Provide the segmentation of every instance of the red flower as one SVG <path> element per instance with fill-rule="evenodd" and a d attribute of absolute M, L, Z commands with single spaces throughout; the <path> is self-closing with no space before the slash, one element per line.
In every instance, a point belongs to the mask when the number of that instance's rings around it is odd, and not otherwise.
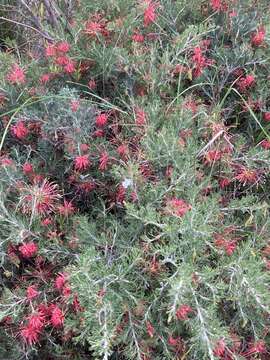
<path fill-rule="evenodd" d="M 264 120 L 268 122 L 269 120 L 270 122 L 270 112 L 266 112 L 265 114 L 264 112 L 263 118 L 264 116 Z"/>
<path fill-rule="evenodd" d="M 70 44 L 69 46 L 68 42 L 64 41 L 57 44 L 57 50 L 60 52 L 66 53 L 67 52 L 70 50 Z"/>
<path fill-rule="evenodd" d="M 175 75 L 182 74 L 186 72 L 187 72 L 187 67 L 181 64 L 176 64 L 173 70 L 172 69 L 172 74 Z"/>
<path fill-rule="evenodd" d="M 222 158 L 222 152 L 218 150 L 209 150 L 205 155 L 205 159 L 204 163 L 208 165 L 211 165 L 218 161 Z"/>
<path fill-rule="evenodd" d="M 183 200 L 181 199 L 174 198 L 167 200 L 166 205 L 168 213 L 175 216 L 180 217 L 184 216 L 186 212 L 188 212 L 192 207 Z"/>
<path fill-rule="evenodd" d="M 192 61 L 195 65 L 195 67 L 193 71 L 193 76 L 196 78 L 200 76 L 201 76 L 203 69 L 212 64 L 213 62 L 212 60 L 208 59 L 204 56 L 203 56 L 201 47 L 198 46 L 194 48 L 193 52 Z"/>
<path fill-rule="evenodd" d="M 240 92 L 244 92 L 254 85 L 255 83 L 255 77 L 251 74 L 248 75 L 239 79 L 236 84 Z"/>
<path fill-rule="evenodd" d="M 24 174 L 27 174 L 25 175 L 33 173 L 33 167 L 31 163 L 26 162 L 25 164 L 24 162 L 23 169 Z"/>
<path fill-rule="evenodd" d="M 78 100 L 72 100 L 70 104 L 70 107 L 72 112 L 76 112 L 79 108 L 80 104 L 80 101 Z"/>
<path fill-rule="evenodd" d="M 0 160 L 1 166 L 11 166 L 15 163 L 12 162 L 14 161 L 12 160 L 7 157 L 2 157 Z"/>
<path fill-rule="evenodd" d="M 235 178 L 237 180 L 244 185 L 249 184 L 253 184 L 257 182 L 259 178 L 258 171 L 250 169 L 248 169 L 244 167 L 242 167 L 238 174 Z"/>
<path fill-rule="evenodd" d="M 258 354 L 265 353 L 266 351 L 266 346 L 265 341 L 261 340 L 258 341 L 251 345 L 247 351 L 241 354 L 244 357 L 249 357 L 253 355 Z"/>
<path fill-rule="evenodd" d="M 56 278 L 54 283 L 54 287 L 55 286 L 57 290 L 61 291 L 65 284 L 67 280 L 67 274 L 63 273 L 60 273 Z"/>
<path fill-rule="evenodd" d="M 219 185 L 221 189 L 223 189 L 229 185 L 230 185 L 231 181 L 230 179 L 226 178 L 221 178 L 223 179 L 219 179 Z"/>
<path fill-rule="evenodd" d="M 251 37 L 251 42 L 252 46 L 257 47 L 261 46 L 265 39 L 266 32 L 264 28 L 265 27 L 261 27 L 257 29 L 256 33 L 254 33 Z"/>
<path fill-rule="evenodd" d="M 144 26 L 146 27 L 155 22 L 157 15 L 156 13 L 157 3 L 155 3 L 150 0 L 149 2 L 148 0 L 148 5 L 144 12 Z"/>
<path fill-rule="evenodd" d="M 42 222 L 41 222 L 43 226 L 47 226 L 52 224 L 53 223 L 52 219 L 48 218 L 44 218 L 46 219 L 42 220 Z"/>
<path fill-rule="evenodd" d="M 68 286 L 64 286 L 62 290 L 62 295 L 65 297 L 69 297 L 71 293 L 71 288 Z"/>
<path fill-rule="evenodd" d="M 11 130 L 14 136 L 21 140 L 25 138 L 29 133 L 29 131 L 25 125 L 24 121 L 20 120 L 17 124 L 11 127 Z"/>
<path fill-rule="evenodd" d="M 20 246 L 19 249 L 20 252 L 24 258 L 30 258 L 34 256 L 37 252 L 38 251 L 38 247 L 35 243 L 31 242 L 27 243 L 26 243 Z"/>
<path fill-rule="evenodd" d="M 123 203 L 125 199 L 126 193 L 126 189 L 121 185 L 120 185 L 117 191 L 116 196 L 116 202 L 122 204 L 123 204 Z"/>
<path fill-rule="evenodd" d="M 94 182 L 88 181 L 90 182 L 84 182 L 78 186 L 80 190 L 81 190 L 86 193 L 88 193 L 95 189 L 96 186 Z"/>
<path fill-rule="evenodd" d="M 178 346 L 179 342 L 179 338 L 173 338 L 171 335 L 168 340 L 168 344 L 171 346 L 175 347 Z"/>
<path fill-rule="evenodd" d="M 64 315 L 61 309 L 56 305 L 52 305 L 51 308 L 51 316 L 50 321 L 53 327 L 57 328 L 62 326 L 64 322 Z"/>
<path fill-rule="evenodd" d="M 125 159 L 128 153 L 128 149 L 127 145 L 123 144 L 122 144 L 118 146 L 117 151 L 117 152 L 120 156 L 121 157 Z"/>
<path fill-rule="evenodd" d="M 182 304 L 184 305 L 182 305 L 177 309 L 176 314 L 175 314 L 178 320 L 186 320 L 188 319 L 188 315 L 192 312 L 193 312 L 193 309 L 188 305 Z"/>
<path fill-rule="evenodd" d="M 106 170 L 108 165 L 109 160 L 109 156 L 107 152 L 105 150 L 101 155 L 100 159 L 99 160 L 99 170 L 102 171 Z"/>
<path fill-rule="evenodd" d="M 60 66 L 66 66 L 69 62 L 69 58 L 67 56 L 63 55 L 60 56 L 59 56 L 55 59 L 55 63 Z"/>
<path fill-rule="evenodd" d="M 136 125 L 141 126 L 145 125 L 146 121 L 146 114 L 143 109 L 137 108 L 135 111 L 135 121 Z"/>
<path fill-rule="evenodd" d="M 74 161 L 75 163 L 75 170 L 80 171 L 85 170 L 90 166 L 90 162 L 88 156 L 89 155 L 83 155 L 81 156 L 77 156 Z"/>
<path fill-rule="evenodd" d="M 100 128 L 104 127 L 107 123 L 109 115 L 105 113 L 101 113 L 96 117 L 95 122 L 96 126 Z"/>
<path fill-rule="evenodd" d="M 85 143 L 84 143 L 80 145 L 80 148 L 81 152 L 88 152 L 89 148 L 89 145 Z"/>
<path fill-rule="evenodd" d="M 43 314 L 41 313 L 38 313 L 30 315 L 28 319 L 29 319 L 29 324 L 28 322 L 29 327 L 30 327 L 39 331 L 41 331 L 45 324 L 45 318 Z"/>
<path fill-rule="evenodd" d="M 213 10 L 216 11 L 227 11 L 228 7 L 225 1 L 221 0 L 210 0 L 210 4 Z"/>
<path fill-rule="evenodd" d="M 130 195 L 131 197 L 131 201 L 134 203 L 138 201 L 138 195 L 136 191 L 132 191 Z"/>
<path fill-rule="evenodd" d="M 92 90 L 94 90 L 96 88 L 96 84 L 95 80 L 91 79 L 93 80 L 90 80 L 88 83 L 88 87 Z"/>
<path fill-rule="evenodd" d="M 224 249 L 227 255 L 230 256 L 233 254 L 236 249 L 237 245 L 237 239 L 227 239 L 220 234 L 216 234 L 214 235 L 215 245 L 218 247 Z"/>
<path fill-rule="evenodd" d="M 194 114 L 196 114 L 198 111 L 198 106 L 195 100 L 191 98 L 186 101 L 185 100 L 184 107 L 185 108 L 189 110 Z"/>
<path fill-rule="evenodd" d="M 45 304 L 42 303 L 38 305 L 38 311 L 41 316 L 45 318 L 49 316 L 50 316 L 51 312 L 51 310 L 49 306 Z"/>
<path fill-rule="evenodd" d="M 78 298 L 78 296 L 76 293 L 73 298 L 73 302 L 72 303 L 75 313 L 83 311 L 83 309 Z"/>
<path fill-rule="evenodd" d="M 266 139 L 264 139 L 264 140 L 260 142 L 260 144 L 264 149 L 269 150 L 270 148 L 270 141 Z"/>
<path fill-rule="evenodd" d="M 7 76 L 7 80 L 12 84 L 18 84 L 16 85 L 23 84 L 25 81 L 25 73 L 23 69 L 21 68 L 16 64 L 14 64 L 11 70 L 8 74 Z"/>
<path fill-rule="evenodd" d="M 97 20 L 99 21 L 88 21 L 85 26 L 84 32 L 88 35 L 93 38 L 96 37 L 98 37 L 99 34 L 105 37 L 109 35 L 109 33 L 107 29 L 106 28 L 106 24 L 104 20 L 100 19 Z"/>
<path fill-rule="evenodd" d="M 252 86 L 253 85 L 255 81 L 255 77 L 251 74 L 250 74 L 246 76 L 245 79 L 246 87 L 248 87 L 248 88 Z"/>
<path fill-rule="evenodd" d="M 54 57 L 56 54 L 56 48 L 54 44 L 50 45 L 49 45 L 46 47 L 45 54 L 47 57 Z"/>
<path fill-rule="evenodd" d="M 58 209 L 59 212 L 62 216 L 67 217 L 75 212 L 75 208 L 72 203 L 73 202 L 68 202 L 65 198 L 64 200 L 64 204 L 59 206 Z"/>
<path fill-rule="evenodd" d="M 39 329 L 33 328 L 28 324 L 29 325 L 25 326 L 22 328 L 20 333 L 24 341 L 28 344 L 32 346 L 33 345 L 36 343 L 37 343 L 40 333 Z"/>
<path fill-rule="evenodd" d="M 27 299 L 31 301 L 32 300 L 37 297 L 39 293 L 36 289 L 36 286 L 34 285 L 32 285 L 28 287 L 26 291 Z"/>
<path fill-rule="evenodd" d="M 35 183 L 31 186 L 25 186 L 20 189 L 22 193 L 21 198 L 22 209 L 23 213 L 35 213 L 39 215 L 44 216 L 51 212 L 55 210 L 55 204 L 60 197 L 59 193 L 57 191 L 57 185 L 49 182 L 45 179 L 41 184 L 37 178 Z"/>
<path fill-rule="evenodd" d="M 103 136 L 105 135 L 104 130 L 100 129 L 99 129 L 95 131 L 94 130 L 93 136 L 99 138 L 105 137 Z"/>
<path fill-rule="evenodd" d="M 74 73 L 76 69 L 75 70 L 75 65 L 74 61 L 69 59 L 67 64 L 64 66 L 64 70 L 65 72 L 70 74 Z"/>
<path fill-rule="evenodd" d="M 146 323 L 147 332 L 150 337 L 153 338 L 154 334 L 155 331 L 153 326 L 152 325 L 148 320 Z"/>
<path fill-rule="evenodd" d="M 40 77 L 39 81 L 43 84 L 45 84 L 50 81 L 51 77 L 51 74 L 47 73 L 48 74 L 44 74 Z"/>
<path fill-rule="evenodd" d="M 224 355 L 226 347 L 225 343 L 223 339 L 220 339 L 216 344 L 213 350 L 213 354 L 217 357 L 222 357 Z"/>
<path fill-rule="evenodd" d="M 137 32 L 135 32 L 132 36 L 132 40 L 135 42 L 139 43 L 143 43 L 145 39 L 144 37 L 145 36 Z"/>

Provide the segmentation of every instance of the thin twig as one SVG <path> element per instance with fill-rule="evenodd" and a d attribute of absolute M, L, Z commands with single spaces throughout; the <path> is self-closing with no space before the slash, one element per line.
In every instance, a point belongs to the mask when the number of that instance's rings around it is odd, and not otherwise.
<path fill-rule="evenodd" d="M 38 33 L 43 37 L 49 41 L 54 41 L 54 40 L 51 36 L 46 33 L 45 33 L 42 31 L 27 24 L 26 24 L 13 20 L 4 17 L 0 17 L 0 21 L 1 20 L 13 23 L 30 29 Z"/>

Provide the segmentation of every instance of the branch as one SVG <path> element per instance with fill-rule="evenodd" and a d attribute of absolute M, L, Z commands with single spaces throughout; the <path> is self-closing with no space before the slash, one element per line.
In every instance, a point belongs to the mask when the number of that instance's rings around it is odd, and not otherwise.
<path fill-rule="evenodd" d="M 51 39 L 52 42 L 53 38 L 47 33 L 42 30 L 42 26 L 39 19 L 33 12 L 30 7 L 26 4 L 24 0 L 19 0 L 23 7 L 25 7 L 28 12 L 29 13 L 31 17 L 30 20 L 36 27 L 39 31 L 44 34 Z M 49 40 L 48 37 L 47 39 Z"/>
<path fill-rule="evenodd" d="M 53 27 L 57 27 L 58 25 L 58 21 L 56 16 L 53 10 L 54 9 L 56 9 L 51 5 L 49 0 L 43 0 L 44 5 L 50 17 L 50 21 Z"/>
<path fill-rule="evenodd" d="M 0 17 L 0 21 L 1 20 L 13 23 L 17 25 L 19 25 L 30 29 L 38 33 L 47 40 L 51 42 L 54 41 L 54 37 L 53 39 L 51 36 L 44 32 L 27 24 L 26 24 L 13 20 L 4 17 Z"/>

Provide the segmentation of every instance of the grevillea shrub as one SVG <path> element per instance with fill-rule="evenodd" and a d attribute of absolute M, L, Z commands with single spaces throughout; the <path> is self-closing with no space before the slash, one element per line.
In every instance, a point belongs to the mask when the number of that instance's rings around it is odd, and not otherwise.
<path fill-rule="evenodd" d="M 0 132 L 0 360 L 39 359 L 119 359 L 123 360 L 178 359 L 203 360 L 270 359 L 269 318 L 270 314 L 269 171 L 270 167 L 269 22 L 269 1 L 234 0 L 178 1 L 127 0 L 99 1 L 82 0 L 66 6 L 66 2 L 58 2 L 56 15 L 41 2 L 33 2 L 33 9 L 22 4 L 21 18 L 13 19 L 12 4 L 4 9 L 5 21 L 14 25 L 13 33 L 9 25 L 9 38 L 0 37 L 5 45 L 0 55 Z M 30 9 L 35 15 L 35 22 L 27 23 L 31 18 Z"/>

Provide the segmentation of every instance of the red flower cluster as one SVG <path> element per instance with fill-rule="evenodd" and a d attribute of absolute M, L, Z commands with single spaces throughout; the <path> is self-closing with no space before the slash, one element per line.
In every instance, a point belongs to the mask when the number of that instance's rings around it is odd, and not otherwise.
<path fill-rule="evenodd" d="M 31 186 L 26 186 L 21 188 L 20 190 L 22 194 L 21 197 L 21 205 L 23 213 L 35 213 L 41 216 L 44 216 L 52 212 L 56 209 L 56 203 L 60 197 L 58 192 L 58 188 L 56 184 L 51 183 L 46 179 L 40 182 L 37 176 L 37 181 Z"/>
<path fill-rule="evenodd" d="M 188 319 L 188 315 L 192 312 L 193 312 L 193 309 L 188 305 L 184 304 L 180 306 L 177 310 L 175 314 L 177 319 L 180 320 L 186 320 Z"/>
<path fill-rule="evenodd" d="M 99 161 L 99 170 L 101 171 L 105 171 L 107 169 L 109 160 L 109 156 L 107 152 L 105 150 L 101 155 Z"/>
<path fill-rule="evenodd" d="M 251 185 L 256 183 L 259 179 L 259 175 L 257 170 L 249 169 L 243 166 L 238 170 L 238 174 L 235 177 L 236 181 L 237 180 L 244 185 L 249 184 Z"/>
<path fill-rule="evenodd" d="M 266 32 L 264 27 L 261 26 L 261 27 L 257 29 L 257 30 L 251 37 L 251 43 L 253 47 L 258 47 L 262 45 L 265 39 Z"/>
<path fill-rule="evenodd" d="M 267 150 L 269 150 L 270 148 L 270 141 L 268 139 L 264 139 L 264 140 L 260 142 L 261 147 L 262 147 Z"/>
<path fill-rule="evenodd" d="M 140 108 L 137 108 L 135 111 L 135 122 L 137 126 L 142 126 L 146 124 L 146 114 L 144 110 Z"/>
<path fill-rule="evenodd" d="M 224 250 L 228 256 L 231 256 L 233 254 L 237 247 L 238 240 L 240 240 L 240 239 L 233 236 L 231 234 L 234 229 L 233 227 L 227 227 L 229 228 L 225 229 L 223 233 L 218 233 L 214 234 L 214 240 L 215 246 Z"/>
<path fill-rule="evenodd" d="M 87 169 L 90 165 L 90 161 L 88 155 L 80 155 L 82 156 L 77 156 L 74 161 L 75 170 L 79 171 L 83 171 Z"/>
<path fill-rule="evenodd" d="M 58 328 L 63 326 L 64 320 L 64 316 L 63 312 L 58 305 L 54 304 L 47 306 L 41 303 L 37 312 L 32 314 L 27 318 L 28 322 L 27 324 L 23 326 L 20 332 L 21 336 L 26 343 L 30 345 L 34 345 L 38 340 L 46 324 L 51 324 L 54 328 Z"/>
<path fill-rule="evenodd" d="M 17 124 L 12 126 L 11 129 L 12 134 L 16 137 L 21 140 L 25 138 L 29 134 L 29 130 L 28 129 L 25 125 L 24 121 L 21 120 L 17 122 Z"/>
<path fill-rule="evenodd" d="M 220 150 L 210 150 L 205 154 L 205 158 L 204 163 L 207 165 L 212 165 L 221 159 L 223 154 Z"/>
<path fill-rule="evenodd" d="M 100 113 L 100 114 L 96 116 L 96 120 L 95 121 L 96 127 L 101 128 L 105 127 L 108 121 L 109 114 L 105 113 Z"/>
<path fill-rule="evenodd" d="M 218 12 L 222 11 L 226 11 L 228 10 L 228 6 L 225 0 L 210 0 L 210 5 L 214 11 L 218 11 Z"/>
<path fill-rule="evenodd" d="M 117 190 L 116 195 L 116 203 L 121 204 L 123 204 L 124 201 L 126 196 L 126 190 L 123 185 L 120 185 Z"/>
<path fill-rule="evenodd" d="M 35 285 L 31 285 L 30 287 L 29 285 L 26 291 L 27 299 L 30 301 L 37 297 L 39 293 L 36 289 L 36 286 Z"/>
<path fill-rule="evenodd" d="M 103 19 L 102 19 L 101 15 L 97 14 L 92 19 L 87 21 L 85 25 L 84 32 L 86 34 L 92 38 L 98 38 L 101 34 L 101 36 L 106 37 L 109 35 L 109 31 L 107 29 L 107 25 L 105 20 Z"/>
<path fill-rule="evenodd" d="M 31 315 L 28 319 L 28 324 L 24 326 L 21 330 L 21 335 L 23 339 L 27 344 L 32 345 L 36 343 L 45 325 L 45 318 L 42 313 L 38 312 Z"/>
<path fill-rule="evenodd" d="M 45 52 L 47 57 L 51 57 L 54 58 L 54 63 L 62 67 L 65 72 L 70 74 L 75 72 L 75 63 L 71 58 L 66 55 L 69 51 L 70 49 L 70 45 L 66 42 L 65 41 L 47 46 L 46 50 Z"/>
<path fill-rule="evenodd" d="M 255 83 L 255 77 L 251 74 L 247 75 L 246 76 L 239 79 L 236 84 L 240 92 L 244 92 L 251 88 Z"/>
<path fill-rule="evenodd" d="M 214 63 L 213 62 L 211 59 L 206 58 L 203 54 L 202 48 L 198 46 L 194 48 L 193 52 L 192 61 L 195 65 L 195 67 L 193 71 L 193 77 L 196 78 L 202 75 L 202 73 L 204 69 Z"/>
<path fill-rule="evenodd" d="M 36 254 L 38 250 L 38 246 L 34 243 L 33 242 L 29 242 L 24 244 L 19 247 L 19 250 L 22 256 L 27 259 L 32 257 Z"/>
<path fill-rule="evenodd" d="M 62 311 L 58 306 L 53 304 L 52 306 L 51 304 L 51 316 L 50 323 L 51 323 L 53 327 L 57 328 L 62 326 L 64 322 L 64 315 Z"/>
<path fill-rule="evenodd" d="M 154 334 L 155 331 L 153 326 L 152 325 L 148 320 L 146 323 L 147 332 L 150 337 L 153 338 Z"/>
<path fill-rule="evenodd" d="M 168 213 L 175 216 L 180 217 L 184 216 L 186 213 L 192 209 L 191 205 L 190 205 L 183 200 L 182 199 L 174 198 L 170 198 L 172 199 L 168 199 L 166 203 L 166 209 Z"/>
<path fill-rule="evenodd" d="M 265 112 L 263 116 L 265 121 L 270 122 L 270 112 Z"/>
<path fill-rule="evenodd" d="M 147 7 L 144 12 L 144 26 L 147 27 L 153 23 L 156 19 L 157 17 L 156 10 L 158 6 L 158 4 L 154 2 L 147 0 L 148 4 Z"/>
<path fill-rule="evenodd" d="M 80 105 L 80 101 L 78 100 L 72 100 L 70 104 L 71 111 L 73 112 L 77 112 L 77 109 L 78 111 Z"/>
<path fill-rule="evenodd" d="M 58 210 L 60 214 L 61 215 L 65 217 L 67 217 L 73 214 L 75 211 L 76 210 L 72 203 L 73 202 L 70 202 L 65 199 L 64 200 L 64 204 L 58 206 Z"/>
<path fill-rule="evenodd" d="M 225 354 L 226 346 L 226 345 L 223 339 L 219 339 L 221 340 L 218 340 L 213 350 L 213 354 L 217 357 L 221 357 Z"/>
<path fill-rule="evenodd" d="M 33 173 L 33 167 L 31 163 L 27 162 L 25 163 L 24 163 L 23 167 L 23 171 L 25 175 L 28 175 Z"/>
<path fill-rule="evenodd" d="M 16 64 L 14 64 L 11 69 L 7 76 L 7 79 L 11 84 L 18 85 L 25 83 L 25 71 L 20 67 Z"/>
<path fill-rule="evenodd" d="M 136 30 L 132 36 L 132 40 L 135 42 L 139 43 L 143 43 L 145 39 L 144 35 L 143 35 L 138 32 Z"/>
<path fill-rule="evenodd" d="M 250 346 L 247 351 L 240 355 L 246 358 L 250 357 L 257 354 L 262 354 L 266 352 L 266 346 L 265 341 L 261 340 L 260 340 L 256 342 L 255 341 L 252 345 L 251 343 Z"/>
<path fill-rule="evenodd" d="M 219 179 L 219 185 L 221 189 L 223 189 L 227 187 L 229 184 L 230 186 L 231 180 L 228 178 L 223 178 Z"/>
<path fill-rule="evenodd" d="M 117 152 L 122 159 L 126 159 L 126 157 L 128 154 L 128 146 L 124 144 L 122 144 L 118 146 L 117 151 Z"/>

